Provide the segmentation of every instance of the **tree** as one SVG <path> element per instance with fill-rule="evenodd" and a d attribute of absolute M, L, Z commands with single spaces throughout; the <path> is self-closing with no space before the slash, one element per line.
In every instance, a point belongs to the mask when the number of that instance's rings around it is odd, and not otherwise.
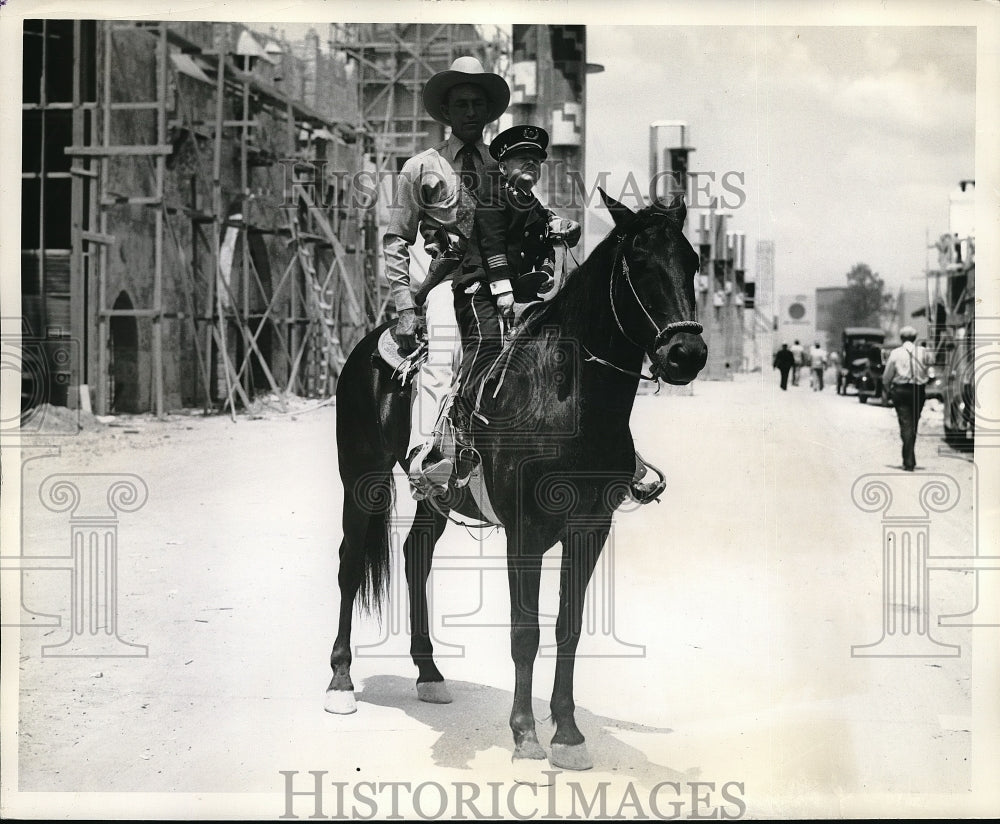
<path fill-rule="evenodd" d="M 894 305 L 894 297 L 886 291 L 884 280 L 865 263 L 856 263 L 847 274 L 848 287 L 839 302 L 837 314 L 844 326 L 869 326 L 880 327 L 887 315 L 892 313 Z"/>

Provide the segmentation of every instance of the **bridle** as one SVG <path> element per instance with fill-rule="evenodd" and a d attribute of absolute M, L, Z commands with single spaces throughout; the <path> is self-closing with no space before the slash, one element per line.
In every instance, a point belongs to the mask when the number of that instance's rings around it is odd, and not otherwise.
<path fill-rule="evenodd" d="M 648 351 L 656 351 L 676 332 L 687 332 L 693 334 L 702 334 L 703 326 L 694 320 L 674 321 L 661 328 L 650 315 L 638 294 L 631 278 L 628 263 L 624 253 L 626 235 L 623 231 L 618 237 L 618 242 L 612 264 L 612 271 L 609 280 L 609 302 L 618 330 L 627 341 L 637 348 L 645 352 L 647 348 L 636 341 L 625 329 L 621 321 L 616 303 L 616 285 L 619 281 L 619 276 L 625 281 L 636 303 L 654 331 L 655 335 L 652 346 Z M 589 357 L 585 360 L 597 362 L 630 376 L 653 381 L 658 378 L 627 370 L 592 354 L 583 346 Z"/>

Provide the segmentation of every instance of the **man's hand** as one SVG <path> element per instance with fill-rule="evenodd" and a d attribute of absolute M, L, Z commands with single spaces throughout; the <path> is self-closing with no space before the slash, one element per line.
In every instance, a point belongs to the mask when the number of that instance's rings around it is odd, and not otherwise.
<path fill-rule="evenodd" d="M 417 347 L 417 343 L 416 339 L 418 326 L 418 320 L 415 311 L 411 308 L 400 311 L 396 329 L 396 338 L 399 350 L 405 355 L 411 354 Z"/>
<path fill-rule="evenodd" d="M 558 217 L 552 219 L 549 224 L 549 230 L 550 234 L 554 239 L 563 241 L 570 247 L 576 246 L 580 239 L 582 231 L 581 225 L 573 220 Z"/>
<path fill-rule="evenodd" d="M 513 317 L 514 305 L 514 297 L 512 292 L 506 292 L 501 294 L 497 295 L 496 299 L 498 308 L 502 316 L 503 316 L 509 320 Z"/>

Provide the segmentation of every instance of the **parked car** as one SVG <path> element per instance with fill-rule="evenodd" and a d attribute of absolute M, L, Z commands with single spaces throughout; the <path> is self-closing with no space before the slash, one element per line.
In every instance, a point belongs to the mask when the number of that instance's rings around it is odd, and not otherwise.
<path fill-rule="evenodd" d="M 868 399 L 874 397 L 883 398 L 883 386 L 882 375 L 884 364 L 881 358 L 881 351 L 878 349 L 878 354 L 871 357 L 857 359 L 852 362 L 851 379 L 856 389 L 857 396 L 860 403 L 867 403 Z"/>
<path fill-rule="evenodd" d="M 848 327 L 843 330 L 841 354 L 837 368 L 837 394 L 847 394 L 847 388 L 853 385 L 860 395 L 859 380 L 871 370 L 873 362 L 882 365 L 881 348 L 886 335 L 880 329 L 868 327 Z M 866 402 L 870 394 L 866 394 L 861 402 Z"/>

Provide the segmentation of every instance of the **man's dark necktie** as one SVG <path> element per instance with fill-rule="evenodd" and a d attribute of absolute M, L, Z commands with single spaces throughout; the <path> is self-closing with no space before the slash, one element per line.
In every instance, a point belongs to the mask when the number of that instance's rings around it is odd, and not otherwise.
<path fill-rule="evenodd" d="M 458 153 L 462 160 L 460 176 L 462 187 L 459 196 L 457 215 L 457 226 L 459 234 L 466 239 L 470 238 L 472 233 L 476 203 L 475 195 L 479 185 L 479 176 L 473 156 L 476 150 L 473 144 L 465 144 Z"/>
<path fill-rule="evenodd" d="M 475 164 L 474 155 L 476 151 L 474 144 L 465 144 L 459 152 L 462 158 L 461 175 L 462 184 L 473 194 L 477 192 L 479 185 L 479 175 Z"/>

